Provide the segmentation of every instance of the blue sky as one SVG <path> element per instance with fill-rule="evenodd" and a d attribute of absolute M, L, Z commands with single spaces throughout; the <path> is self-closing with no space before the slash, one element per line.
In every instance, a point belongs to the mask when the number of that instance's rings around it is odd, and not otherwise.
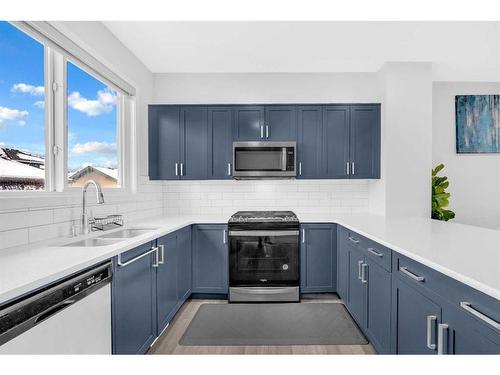
<path fill-rule="evenodd" d="M 7 22 L 0 20 L 0 146 L 18 148 L 38 154 L 45 155 L 44 134 L 45 130 L 43 105 L 44 101 L 43 87 L 44 83 L 44 49 L 42 45 Z M 68 61 L 67 70 L 68 98 L 68 167 L 70 171 L 86 164 L 93 164 L 99 166 L 116 167 L 116 93 L 100 82 Z"/>

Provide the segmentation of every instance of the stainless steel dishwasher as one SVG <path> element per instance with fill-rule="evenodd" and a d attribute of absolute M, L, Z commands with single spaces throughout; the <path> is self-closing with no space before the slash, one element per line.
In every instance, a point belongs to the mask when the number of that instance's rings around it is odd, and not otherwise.
<path fill-rule="evenodd" d="M 50 285 L 0 307 L 0 354 L 111 354 L 111 292 L 110 283 L 112 276 L 111 263 L 105 263 Z"/>

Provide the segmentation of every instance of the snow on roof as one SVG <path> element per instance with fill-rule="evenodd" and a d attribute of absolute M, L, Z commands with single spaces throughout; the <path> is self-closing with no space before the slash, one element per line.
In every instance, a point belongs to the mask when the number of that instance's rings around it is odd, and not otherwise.
<path fill-rule="evenodd" d="M 0 178 L 20 178 L 41 179 L 45 179 L 45 171 L 41 169 L 34 167 L 18 162 L 4 159 L 0 157 Z"/>
<path fill-rule="evenodd" d="M 17 155 L 20 159 L 26 160 L 30 160 L 39 162 L 44 163 L 44 159 L 40 157 L 34 155 L 28 154 L 22 152 L 18 152 Z"/>

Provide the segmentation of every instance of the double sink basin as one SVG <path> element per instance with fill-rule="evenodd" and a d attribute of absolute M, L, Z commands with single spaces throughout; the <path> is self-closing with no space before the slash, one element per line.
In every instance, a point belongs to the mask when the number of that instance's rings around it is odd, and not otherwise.
<path fill-rule="evenodd" d="M 104 234 L 100 236 L 91 238 L 84 239 L 72 242 L 62 245 L 64 247 L 89 247 L 104 246 L 111 245 L 118 242 L 145 234 L 146 234 L 159 228 L 127 228 L 116 231 Z"/>

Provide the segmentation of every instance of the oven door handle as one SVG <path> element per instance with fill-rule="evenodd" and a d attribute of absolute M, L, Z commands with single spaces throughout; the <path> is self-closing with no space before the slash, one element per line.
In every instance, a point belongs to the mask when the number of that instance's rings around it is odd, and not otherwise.
<path fill-rule="evenodd" d="M 272 236 L 276 237 L 279 236 L 299 236 L 299 231 L 297 230 L 258 230 L 238 231 L 232 230 L 234 231 L 229 231 L 229 235 L 232 236 L 258 237 L 267 236 L 271 237 Z"/>

